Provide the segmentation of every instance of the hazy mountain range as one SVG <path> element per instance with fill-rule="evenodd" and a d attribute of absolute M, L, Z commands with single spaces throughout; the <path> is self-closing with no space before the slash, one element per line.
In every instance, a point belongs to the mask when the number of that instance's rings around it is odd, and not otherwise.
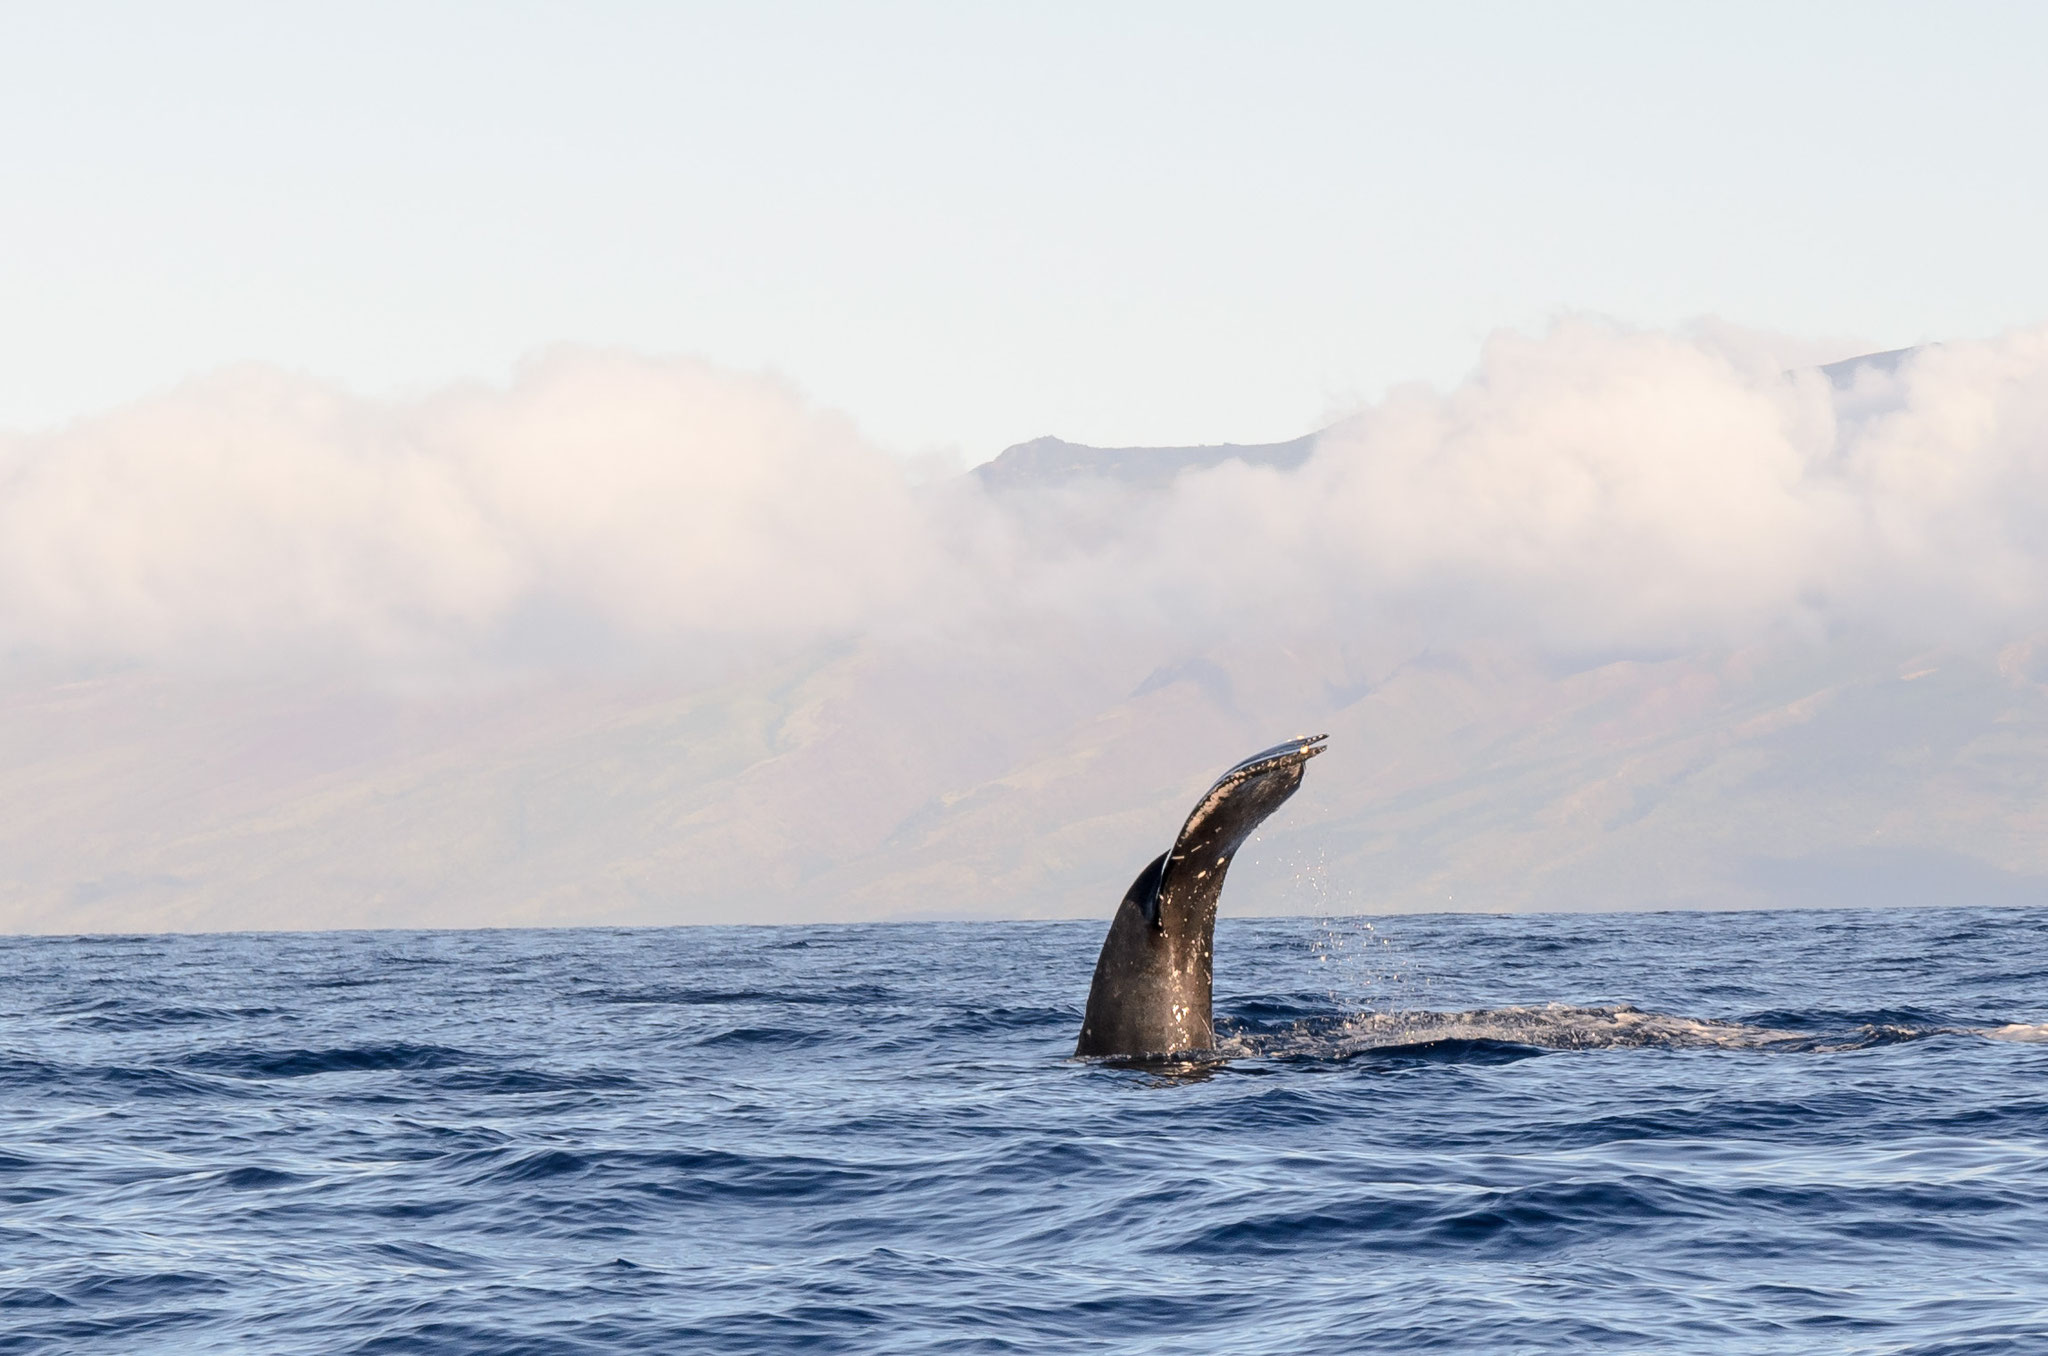
<path fill-rule="evenodd" d="M 1234 870 L 1227 910 L 1282 912 L 1993 902 L 2048 898 L 2048 633 L 1931 645 L 1849 622 L 1734 641 L 1600 648 L 1487 638 L 1415 643 L 1347 623 L 1289 620 L 1279 593 L 1271 617 L 1124 648 L 1018 607 L 996 635 L 965 644 L 900 624 L 817 640 L 707 683 L 646 671 L 529 676 L 437 689 L 314 677 L 184 673 L 140 663 L 16 671 L 1 698 L 0 849 L 8 928 L 41 930 L 781 921 L 950 916 L 1106 916 L 1136 870 L 1168 842 L 1196 793 L 1231 761 L 1290 734 L 1329 731 L 1331 750 Z M 1067 542 L 1113 539 L 1191 478 L 1233 473 L 1284 504 L 1315 450 L 1314 436 L 1264 446 L 1098 449 L 1043 438 L 1010 448 L 951 487 L 1018 532 L 1057 519 Z M 1862 369 L 1839 364 L 1828 376 L 1846 391 Z"/>

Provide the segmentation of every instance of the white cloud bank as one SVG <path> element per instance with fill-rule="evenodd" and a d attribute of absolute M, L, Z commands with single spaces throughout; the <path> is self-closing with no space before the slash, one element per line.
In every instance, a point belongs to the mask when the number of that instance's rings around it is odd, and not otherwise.
<path fill-rule="evenodd" d="M 1000 626 L 1013 614 L 1101 621 L 1171 637 L 1280 623 L 1396 627 L 1446 643 L 1492 635 L 1575 649 L 1670 647 L 1847 623 L 1938 637 L 2036 624 L 2048 575 L 2048 331 L 1930 348 L 1839 391 L 1816 369 L 1788 371 L 1768 344 L 1569 323 L 1544 337 L 1496 336 L 1471 379 L 1447 393 L 1406 389 L 1340 424 L 1298 474 L 1231 466 L 1191 476 L 1156 503 L 1077 489 L 1004 510 L 957 484 L 914 490 L 900 464 L 778 384 L 689 363 L 574 350 L 529 363 L 506 388 L 464 387 L 403 403 L 372 403 L 272 369 L 236 369 L 54 433 L 0 442 L 0 641 L 14 657 L 133 659 L 229 669 L 313 661 L 413 673 L 604 660 L 625 652 L 688 660 L 739 645 L 780 647 L 901 624 Z"/>
<path fill-rule="evenodd" d="M 1769 352 L 1731 352 L 1712 342 L 1573 322 L 1540 339 L 1496 336 L 1472 379 L 1448 393 L 1404 390 L 1336 427 L 1297 477 L 1226 469 L 1187 484 L 1172 512 L 1173 569 L 1200 574 L 1206 591 L 1253 609 L 1264 599 L 1300 599 L 1324 614 L 1401 620 L 1449 644 L 1492 636 L 1572 649 L 1660 649 L 1755 640 L 1787 627 L 1815 635 L 1842 624 L 1939 641 L 2039 623 L 2048 568 L 2048 332 L 1927 349 L 1888 371 L 1873 365 L 1840 391 L 1817 369 L 1786 371 Z"/>
<path fill-rule="evenodd" d="M 782 386 L 685 362 L 657 362 L 599 352 L 567 352 L 532 363 L 505 389 L 460 388 L 399 405 L 358 400 L 307 379 L 262 368 L 236 369 L 50 435 L 10 440 L 0 452 L 0 634 L 16 654 L 267 668 L 313 659 L 409 671 L 490 663 L 528 622 L 586 622 L 649 649 L 731 638 L 781 640 L 859 626 L 931 566 L 917 509 L 893 459 L 859 442 L 846 422 L 808 409 Z M 575 662 L 568 648 L 536 658 Z"/>

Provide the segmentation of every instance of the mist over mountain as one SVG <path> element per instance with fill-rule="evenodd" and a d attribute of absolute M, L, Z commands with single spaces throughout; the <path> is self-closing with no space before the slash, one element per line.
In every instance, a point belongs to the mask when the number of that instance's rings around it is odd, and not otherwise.
<path fill-rule="evenodd" d="M 1 924 L 37 930 L 1104 915 L 1218 769 L 1285 735 L 1329 730 L 1333 748 L 1235 868 L 1226 908 L 1247 913 L 2039 900 L 2048 863 L 2048 332 L 1816 365 L 1759 335 L 1643 333 L 1575 320 L 1542 337 L 1496 336 L 1471 379 L 1446 392 L 1412 387 L 1291 443 L 1102 450 L 1041 437 L 956 478 L 922 486 L 846 424 L 776 384 L 686 363 L 568 350 L 527 365 L 510 384 L 377 403 L 269 369 L 241 369 L 51 434 L 0 440 Z"/>

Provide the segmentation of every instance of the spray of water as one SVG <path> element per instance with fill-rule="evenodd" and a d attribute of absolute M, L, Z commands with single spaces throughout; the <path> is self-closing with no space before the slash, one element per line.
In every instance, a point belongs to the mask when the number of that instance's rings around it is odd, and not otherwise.
<path fill-rule="evenodd" d="M 1389 920 L 1340 912 L 1331 885 L 1327 846 L 1318 846 L 1312 859 L 1299 864 L 1292 875 L 1295 893 L 1311 902 L 1318 919 L 1309 944 L 1322 978 L 1325 998 L 1333 1012 L 1347 1018 L 1369 1012 L 1399 1012 L 1426 1005 L 1433 978 L 1418 969 L 1413 951 L 1388 930 Z"/>

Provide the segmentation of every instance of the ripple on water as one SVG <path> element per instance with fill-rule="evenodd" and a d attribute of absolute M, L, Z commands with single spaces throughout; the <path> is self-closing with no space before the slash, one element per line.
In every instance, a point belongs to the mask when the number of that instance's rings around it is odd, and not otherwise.
<path fill-rule="evenodd" d="M 522 932 L 0 941 L 12 1026 L 0 1052 L 0 1352 L 165 1350 L 398 1352 L 1396 1350 L 1746 1352 L 2031 1350 L 2048 1272 L 2048 935 L 2041 910 L 1223 922 L 1218 938 L 1218 1051 L 1175 1060 L 1079 1061 L 1069 1056 L 1102 924 Z"/>

